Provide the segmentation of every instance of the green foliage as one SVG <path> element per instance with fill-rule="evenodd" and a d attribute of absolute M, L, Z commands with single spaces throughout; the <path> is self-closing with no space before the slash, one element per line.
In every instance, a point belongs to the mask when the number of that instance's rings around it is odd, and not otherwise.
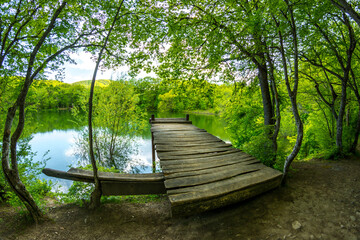
<path fill-rule="evenodd" d="M 18 144 L 18 149 L 17 153 L 19 162 L 19 172 L 21 180 L 27 188 L 33 197 L 35 201 L 40 207 L 45 205 L 44 196 L 52 196 L 51 189 L 53 185 L 52 181 L 47 181 L 40 178 L 41 171 L 45 167 L 47 159 L 45 155 L 43 156 L 43 160 L 35 163 L 33 159 L 36 153 L 32 152 L 30 147 L 29 142 L 31 138 L 29 137 L 20 140 Z M 21 211 L 25 211 L 25 207 L 18 197 L 17 197 L 8 184 L 5 179 L 3 172 L 1 170 L 0 177 L 0 197 L 2 198 L 11 205 L 16 207 L 20 207 Z"/>
<path fill-rule="evenodd" d="M 184 110 L 184 104 L 181 100 L 181 97 L 174 93 L 173 89 L 170 90 L 170 91 L 164 94 L 160 95 L 159 94 L 159 98 L 160 102 L 158 107 L 159 111 L 170 112 L 178 112 L 182 110 Z"/>
<path fill-rule="evenodd" d="M 216 84 L 213 84 L 203 80 L 195 80 L 188 80 L 166 81 L 165 82 L 167 85 L 168 90 L 164 93 L 159 95 L 158 100 L 159 98 L 158 110 L 166 112 L 180 112 L 186 110 L 204 110 L 211 109 L 215 107 L 214 103 L 215 99 L 215 92 L 218 87 Z"/>
<path fill-rule="evenodd" d="M 79 107 L 86 104 L 88 95 L 86 86 L 78 85 L 68 84 L 53 80 L 36 80 L 32 85 L 29 91 L 27 102 L 28 105 L 34 107 L 38 110 L 39 109 L 67 109 L 75 107 Z"/>
<path fill-rule="evenodd" d="M 245 143 L 250 141 L 253 136 L 258 136 L 263 133 L 263 128 L 262 130 L 263 122 L 262 111 L 260 99 L 261 99 L 260 94 L 258 89 L 249 87 L 244 87 L 236 92 L 228 102 L 226 106 L 225 110 L 221 116 L 224 118 L 227 124 L 227 130 L 231 133 L 234 146 L 240 148 Z"/>
<path fill-rule="evenodd" d="M 131 156 L 136 153 L 136 147 L 134 141 L 134 137 L 144 129 L 147 123 L 144 114 L 137 104 L 139 100 L 138 96 L 135 92 L 133 87 L 130 83 L 123 81 L 112 81 L 108 87 L 100 89 L 100 93 L 95 91 L 94 112 L 93 116 L 94 130 L 94 141 L 95 157 L 100 165 L 106 167 L 114 167 L 123 172 L 129 165 L 129 163 L 136 164 Z M 88 141 L 88 131 L 86 127 L 76 141 L 77 150 L 75 154 L 83 165 L 87 165 L 90 160 L 88 154 L 89 150 Z"/>
<path fill-rule="evenodd" d="M 105 87 L 111 84 L 112 81 L 110 80 L 103 79 L 99 79 L 95 81 L 95 87 Z M 85 80 L 81 81 L 78 81 L 71 84 L 72 85 L 78 85 L 83 86 L 89 88 L 90 88 L 91 82 L 91 80 Z"/>
<path fill-rule="evenodd" d="M 163 93 L 163 92 L 167 90 L 166 86 L 164 86 L 160 80 L 155 78 L 145 77 L 147 78 L 139 79 L 132 79 L 131 81 L 131 85 L 133 85 L 135 93 L 138 95 L 139 99 L 138 106 L 142 109 L 148 112 L 153 112 L 157 110 L 158 109 L 159 99 L 159 95 Z"/>

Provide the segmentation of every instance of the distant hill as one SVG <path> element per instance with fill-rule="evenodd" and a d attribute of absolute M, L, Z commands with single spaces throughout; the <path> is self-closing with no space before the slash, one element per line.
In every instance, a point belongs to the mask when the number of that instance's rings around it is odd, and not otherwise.
<path fill-rule="evenodd" d="M 100 79 L 101 80 L 96 80 L 95 85 L 96 86 L 100 87 L 104 87 L 108 85 L 112 82 L 112 80 Z M 72 83 L 74 85 L 81 85 L 86 87 L 90 87 L 91 83 L 91 80 L 82 80 L 84 81 L 80 81 Z"/>
<path fill-rule="evenodd" d="M 44 83 L 49 86 L 52 85 L 50 86 L 64 85 L 68 85 L 68 83 L 66 83 L 56 80 L 45 80 L 39 79 L 41 80 L 34 80 L 34 84 L 39 84 Z"/>

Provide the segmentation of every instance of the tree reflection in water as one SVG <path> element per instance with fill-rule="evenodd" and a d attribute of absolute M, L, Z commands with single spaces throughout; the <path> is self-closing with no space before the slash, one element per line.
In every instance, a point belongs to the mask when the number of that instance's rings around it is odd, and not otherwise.
<path fill-rule="evenodd" d="M 114 168 L 120 172 L 135 173 L 139 173 L 145 167 L 137 156 L 139 152 L 138 145 L 136 142 L 134 137 L 127 135 L 119 136 L 107 128 L 97 128 L 94 132 L 94 150 L 97 163 L 101 166 L 107 168 Z M 88 129 L 84 128 L 79 136 L 75 141 L 75 156 L 78 160 L 80 166 L 90 165 L 88 136 Z"/>

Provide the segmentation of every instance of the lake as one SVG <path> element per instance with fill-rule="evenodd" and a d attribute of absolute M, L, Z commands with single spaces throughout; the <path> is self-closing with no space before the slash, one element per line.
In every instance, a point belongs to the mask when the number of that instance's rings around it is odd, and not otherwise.
<path fill-rule="evenodd" d="M 80 165 L 84 165 L 84 162 L 80 163 L 77 153 L 79 149 L 76 143 L 81 136 L 81 132 L 87 124 L 85 115 L 83 120 L 75 119 L 69 111 L 50 111 L 37 113 L 31 124 L 36 127 L 29 143 L 33 152 L 37 152 L 34 161 L 38 161 L 44 158 L 49 158 L 45 167 L 66 171 L 71 167 L 76 167 Z M 133 172 L 148 173 L 152 172 L 151 136 L 150 129 L 150 123 L 142 134 L 133 138 L 130 147 L 130 154 L 129 156 L 132 160 L 128 162 L 124 170 L 127 172 Z M 225 122 L 219 117 L 212 115 L 204 115 L 190 114 L 190 119 L 194 125 L 205 130 L 227 142 L 230 142 L 230 138 L 225 129 Z M 41 177 L 57 182 L 55 186 L 57 190 L 64 192 L 71 186 L 72 182 L 69 180 L 57 179 L 43 175 Z M 179 113 L 155 113 L 155 117 L 166 118 L 181 117 L 185 117 L 185 114 Z"/>

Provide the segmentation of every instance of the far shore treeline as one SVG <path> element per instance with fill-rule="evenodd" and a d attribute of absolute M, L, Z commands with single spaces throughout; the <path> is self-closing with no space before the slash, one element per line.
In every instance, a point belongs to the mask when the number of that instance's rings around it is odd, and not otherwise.
<path fill-rule="evenodd" d="M 264 135 L 261 94 L 259 87 L 254 82 L 249 84 L 239 83 L 223 83 L 219 84 L 201 80 L 163 80 L 155 78 L 148 77 L 141 79 L 119 80 L 96 80 L 95 102 L 111 101 L 112 94 L 109 90 L 120 89 L 125 92 L 132 93 L 131 100 L 136 107 L 132 114 L 138 114 L 145 118 L 141 113 L 160 112 L 191 112 L 203 114 L 215 114 L 225 120 L 234 145 L 256 156 L 266 164 L 277 168 L 281 170 L 283 166 L 283 160 L 290 151 L 296 136 L 296 130 L 290 104 L 286 98 L 286 89 L 279 87 L 278 92 L 283 105 L 281 110 L 282 124 L 278 139 L 279 149 L 275 162 L 270 161 L 267 139 Z M 298 156 L 299 159 L 315 157 L 321 157 L 330 158 L 334 156 L 335 147 L 336 125 L 330 109 L 325 107 L 315 96 L 316 93 L 311 81 L 303 81 L 298 98 L 300 109 L 300 115 L 304 122 L 304 141 Z M 88 100 L 90 81 L 85 80 L 70 84 L 55 80 L 35 80 L 31 87 L 26 101 L 28 114 L 39 111 L 53 110 L 86 111 Z M 357 111 L 356 102 L 349 98 L 346 111 L 344 130 L 345 149 L 350 149 L 357 120 L 356 115 Z M 8 101 L 12 102 L 11 98 L 15 97 L 22 81 L 14 76 L 12 81 L 4 89 L 1 100 L 1 115 L 4 116 Z M 116 94 L 122 95 L 124 93 L 118 92 Z"/>

